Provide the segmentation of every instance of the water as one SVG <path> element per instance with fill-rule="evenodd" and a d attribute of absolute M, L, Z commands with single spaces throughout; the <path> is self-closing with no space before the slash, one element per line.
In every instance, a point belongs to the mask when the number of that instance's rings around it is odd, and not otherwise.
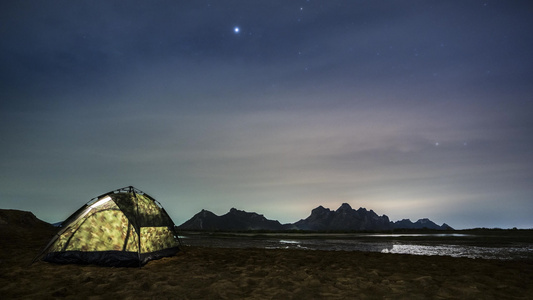
<path fill-rule="evenodd" d="M 434 255 L 458 257 L 478 258 L 489 259 L 517 259 L 524 260 L 533 258 L 532 252 L 533 248 L 529 246 L 519 247 L 484 247 L 472 246 L 450 245 L 437 245 L 433 246 L 419 245 L 409 245 L 411 244 L 404 245 L 398 244 L 400 245 L 393 245 L 392 249 L 385 249 L 380 252 L 385 253 L 393 253 L 419 255 Z"/>
<path fill-rule="evenodd" d="M 520 239 L 498 236 L 477 235 L 469 234 L 312 234 L 262 234 L 258 235 L 250 234 L 227 234 L 223 235 L 217 234 L 213 235 L 207 234 L 186 234 L 182 236 L 182 243 L 189 246 L 232 248 L 294 249 L 311 250 L 346 251 L 359 251 L 389 253 L 419 255 L 433 255 L 489 259 L 516 260 L 533 260 L 533 243 L 531 239 Z"/>

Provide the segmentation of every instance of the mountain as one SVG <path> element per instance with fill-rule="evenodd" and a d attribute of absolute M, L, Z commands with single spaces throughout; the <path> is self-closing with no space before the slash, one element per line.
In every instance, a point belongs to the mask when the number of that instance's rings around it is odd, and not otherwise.
<path fill-rule="evenodd" d="M 263 230 L 275 231 L 290 230 L 319 231 L 378 231 L 398 229 L 438 229 L 436 230 L 453 229 L 446 224 L 440 226 L 436 224 L 428 219 L 421 219 L 414 223 L 407 219 L 395 222 L 391 222 L 386 215 L 379 216 L 372 210 L 368 210 L 364 208 L 354 209 L 347 203 L 343 203 L 338 209 L 334 211 L 322 206 L 313 209 L 310 216 L 291 224 L 282 224 L 278 221 L 266 219 L 263 215 L 243 211 L 232 208 L 229 212 L 222 216 L 218 216 L 211 212 L 206 210 L 202 210 L 187 221 L 179 226 L 178 229 L 185 230 L 230 231 Z"/>
<path fill-rule="evenodd" d="M 43 237 L 50 238 L 57 232 L 57 229 L 50 224 L 39 219 L 32 212 L 9 209 L 0 209 L 0 241 L 2 241 L 2 245 L 7 245 L 11 246 L 16 245 L 22 241 L 27 244 L 27 243 L 41 247 L 43 246 L 38 244 L 42 242 Z"/>
<path fill-rule="evenodd" d="M 294 223 L 295 227 L 301 230 L 324 231 L 344 231 L 348 230 L 359 231 L 370 231 L 387 230 L 392 229 L 389 218 L 385 215 L 379 216 L 372 210 L 369 211 L 364 208 L 354 209 L 347 203 L 344 203 L 335 211 L 320 206 L 312 210 L 311 215 L 307 218 Z"/>
<path fill-rule="evenodd" d="M 430 220 L 426 218 L 423 219 L 420 219 L 414 223 L 408 219 L 405 219 L 398 221 L 392 223 L 392 227 L 395 229 L 423 229 L 444 230 L 452 230 L 454 229 L 445 223 L 444 224 L 439 226 Z"/>
<path fill-rule="evenodd" d="M 278 221 L 268 220 L 262 215 L 255 213 L 250 213 L 232 208 L 226 215 L 218 216 L 211 212 L 206 210 L 203 210 L 195 215 L 189 220 L 177 227 L 183 230 L 211 230 L 230 231 L 253 230 L 271 230 L 275 231 L 284 229 L 283 225 Z"/>
<path fill-rule="evenodd" d="M 48 229 L 52 228 L 52 225 L 39 219 L 31 212 L 27 211 L 23 211 L 11 209 L 0 209 L 0 227 L 5 228 L 43 228 Z"/>

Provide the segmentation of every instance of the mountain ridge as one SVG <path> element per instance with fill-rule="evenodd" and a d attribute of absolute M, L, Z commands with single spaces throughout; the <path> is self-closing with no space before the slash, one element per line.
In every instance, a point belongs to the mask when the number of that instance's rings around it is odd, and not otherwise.
<path fill-rule="evenodd" d="M 178 226 L 178 229 L 183 230 L 226 231 L 240 231 L 257 230 L 280 231 L 290 230 L 313 231 L 382 231 L 400 229 L 420 229 L 443 230 L 452 230 L 454 229 L 445 223 L 438 225 L 427 218 L 423 218 L 413 222 L 409 219 L 404 219 L 393 222 L 385 215 L 380 216 L 372 210 L 361 207 L 355 211 L 348 203 L 344 203 L 336 210 L 332 210 L 321 205 L 313 209 L 308 217 L 293 223 L 282 224 L 276 220 L 269 220 L 262 215 L 254 212 L 248 212 L 234 208 L 231 208 L 229 212 L 219 216 L 209 211 L 204 209 L 185 222 Z"/>

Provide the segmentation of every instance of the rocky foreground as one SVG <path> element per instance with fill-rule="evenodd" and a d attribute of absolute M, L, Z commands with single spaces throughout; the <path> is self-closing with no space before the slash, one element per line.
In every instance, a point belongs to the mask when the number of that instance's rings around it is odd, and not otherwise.
<path fill-rule="evenodd" d="M 202 248 L 186 247 L 177 256 L 150 262 L 142 268 L 114 268 L 74 265 L 56 265 L 39 261 L 30 265 L 32 259 L 54 233 L 54 229 L 44 224 L 27 227 L 6 223 L 0 225 L 0 293 L 2 299 L 24 298 L 31 299 L 53 299 L 60 298 L 83 299 L 238 299 L 448 299 L 529 299 L 533 293 L 533 261 L 499 261 L 444 257 L 431 257 L 375 253 L 292 250 L 239 249 Z"/>

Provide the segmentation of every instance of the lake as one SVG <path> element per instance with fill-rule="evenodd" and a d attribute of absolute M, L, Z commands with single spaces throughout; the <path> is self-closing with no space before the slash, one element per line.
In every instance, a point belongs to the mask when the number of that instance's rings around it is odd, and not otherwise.
<path fill-rule="evenodd" d="M 502 231 L 488 231 L 461 233 L 396 233 L 392 234 L 350 233 L 337 234 L 323 233 L 207 233 L 186 232 L 180 235 L 182 243 L 188 246 L 232 248 L 296 249 L 311 250 L 346 251 L 360 251 L 403 254 L 420 255 L 434 255 L 488 259 L 533 260 L 533 231 Z"/>

